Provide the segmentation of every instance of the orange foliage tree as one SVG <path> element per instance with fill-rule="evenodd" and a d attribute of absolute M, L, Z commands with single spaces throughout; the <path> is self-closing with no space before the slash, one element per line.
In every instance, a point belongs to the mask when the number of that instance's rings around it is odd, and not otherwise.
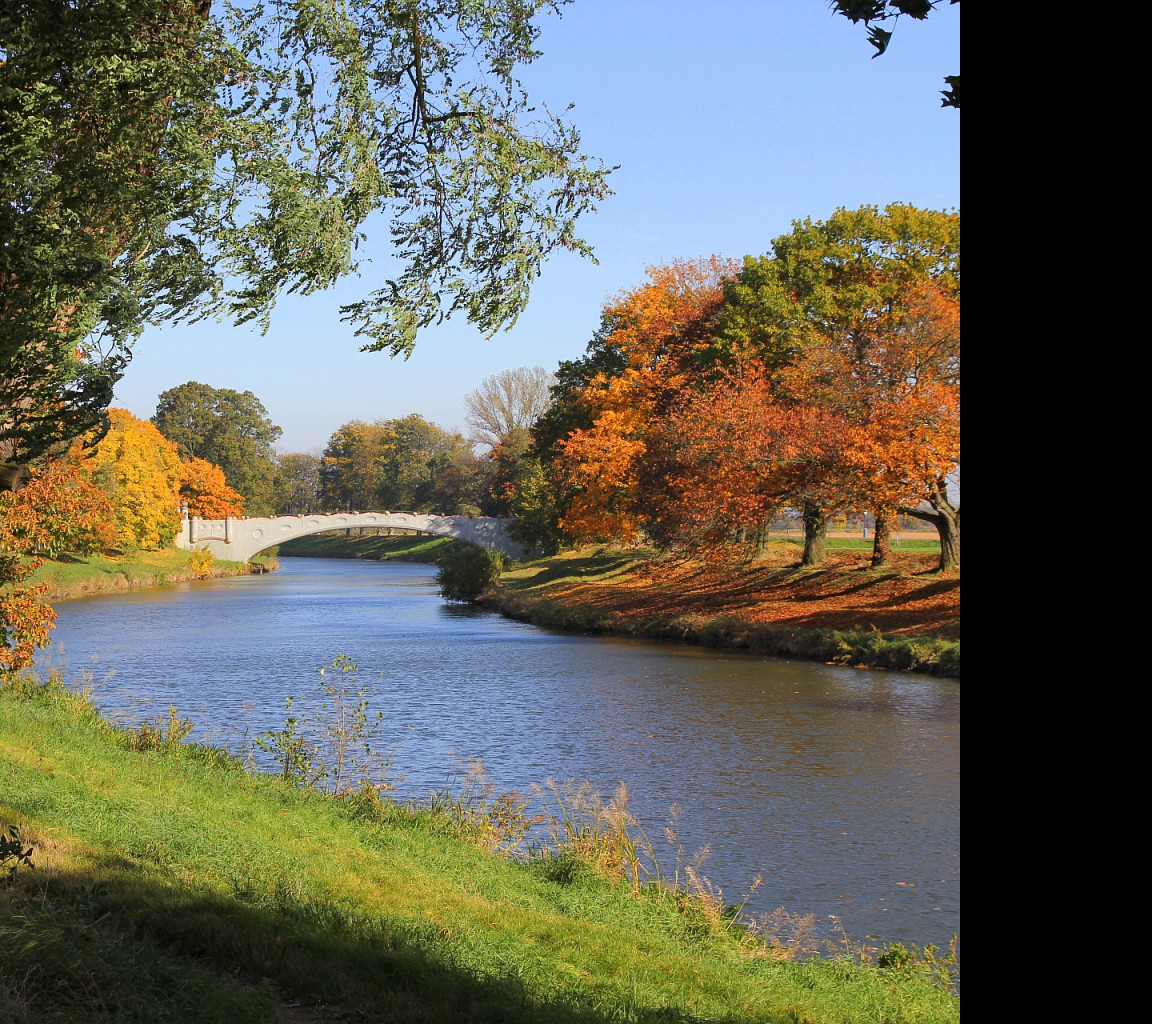
<path fill-rule="evenodd" d="M 708 547 L 760 537 L 773 516 L 786 506 L 802 510 L 806 530 L 804 564 L 822 561 L 827 514 L 842 503 L 842 468 L 849 437 L 842 420 L 817 404 L 793 400 L 780 394 L 779 383 L 755 360 L 722 376 L 706 388 L 689 395 L 653 431 L 653 447 L 662 451 L 672 497 L 660 510 L 667 534 L 681 542 Z"/>
<path fill-rule="evenodd" d="M 844 421 L 850 439 L 844 450 L 842 503 L 852 511 L 873 513 L 876 523 L 873 566 L 885 564 L 888 554 L 888 534 L 897 512 L 936 523 L 941 537 L 941 569 L 959 562 L 959 509 L 952 510 L 946 481 L 959 465 L 959 355 L 960 319 L 958 295 L 929 281 L 910 284 L 878 314 L 849 333 L 837 334 L 806 350 L 794 366 L 781 375 L 785 386 L 801 399 L 821 407 Z"/>
<path fill-rule="evenodd" d="M 619 351 L 623 367 L 611 373 L 601 372 L 592 377 L 577 397 L 593 425 L 575 430 L 559 443 L 553 478 L 570 495 L 567 511 L 559 523 L 566 534 L 577 540 L 610 539 L 630 542 L 655 523 L 648 511 L 660 504 L 661 478 L 649 453 L 647 437 L 651 425 L 664 415 L 685 389 L 695 386 L 701 376 L 701 362 L 711 346 L 713 325 L 723 299 L 722 281 L 737 270 L 737 264 L 716 256 L 694 261 L 681 260 L 648 269 L 649 282 L 617 296 L 603 308 L 603 320 L 610 328 L 603 342 Z"/>
<path fill-rule="evenodd" d="M 180 526 L 179 499 L 181 465 L 176 445 L 165 438 L 153 424 L 139 419 L 124 409 L 110 409 L 108 414 L 111 426 L 107 434 L 97 445 L 91 458 L 94 482 L 108 494 L 115 510 L 118 543 L 150 550 L 172 542 Z"/>
<path fill-rule="evenodd" d="M 57 615 L 42 599 L 47 585 L 28 585 L 24 581 L 42 563 L 41 555 L 55 556 L 65 552 L 85 554 L 110 544 L 115 536 L 111 505 L 106 496 L 86 479 L 77 449 L 67 458 L 33 470 L 28 484 L 21 491 L 0 493 L 0 670 L 11 671 L 29 667 L 36 650 L 46 646 Z"/>
<path fill-rule="evenodd" d="M 244 498 L 240 493 L 228 486 L 222 468 L 204 459 L 193 458 L 180 463 L 179 495 L 182 502 L 186 503 L 188 513 L 208 519 L 218 519 L 243 516 Z"/>
<path fill-rule="evenodd" d="M 940 531 L 943 568 L 959 557 L 959 509 L 952 507 L 941 462 L 929 449 L 953 447 L 953 465 L 958 463 L 960 215 L 893 204 L 883 209 L 837 210 L 826 222 L 795 221 L 792 232 L 774 240 L 770 255 L 746 259 L 739 276 L 728 284 L 718 331 L 719 346 L 739 354 L 752 353 L 777 371 L 781 394 L 828 410 L 854 432 L 855 449 L 846 451 L 844 503 L 858 511 L 873 511 L 879 523 L 876 560 L 882 560 L 885 529 L 896 511 L 932 521 Z M 944 441 L 949 431 L 956 437 L 954 447 Z"/>

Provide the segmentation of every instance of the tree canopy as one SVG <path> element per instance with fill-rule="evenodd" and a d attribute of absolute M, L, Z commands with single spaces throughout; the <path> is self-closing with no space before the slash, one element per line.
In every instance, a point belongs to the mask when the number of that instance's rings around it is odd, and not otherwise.
<path fill-rule="evenodd" d="M 484 379 L 479 387 L 465 395 L 466 423 L 471 432 L 469 440 L 494 448 L 510 437 L 513 431 L 530 429 L 550 403 L 550 389 L 557 379 L 540 365 L 501 371 Z"/>
<path fill-rule="evenodd" d="M 4 461 L 24 462 L 98 421 L 129 356 L 129 344 L 147 322 L 223 317 L 264 326 L 280 294 L 314 292 L 360 271 L 359 248 L 369 229 L 388 232 L 394 260 L 371 272 L 372 285 L 342 308 L 366 349 L 408 354 L 420 329 L 458 312 L 489 335 L 514 323 L 544 262 L 558 247 L 592 255 L 575 230 L 576 220 L 608 194 L 605 166 L 581 153 L 576 129 L 544 106 L 532 104 L 517 81 L 518 68 L 537 58 L 538 15 L 558 12 L 566 0 L 293 0 L 267 4 L 221 0 L 19 0 L 0 9 L 0 183 L 7 201 L 0 210 L 0 441 Z"/>
<path fill-rule="evenodd" d="M 275 501 L 273 493 L 276 470 L 274 443 L 281 435 L 282 429 L 273 423 L 261 401 L 250 391 L 240 392 L 230 389 L 219 389 L 194 381 L 166 391 L 160 395 L 156 412 L 151 421 L 167 439 L 175 443 L 183 459 L 204 459 L 222 469 L 228 484 L 246 498 L 248 513 L 259 515 L 271 512 Z"/>

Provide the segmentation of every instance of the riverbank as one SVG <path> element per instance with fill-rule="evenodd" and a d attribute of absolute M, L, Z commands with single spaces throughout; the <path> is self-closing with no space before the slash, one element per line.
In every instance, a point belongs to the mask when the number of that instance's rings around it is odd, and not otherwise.
<path fill-rule="evenodd" d="M 826 563 L 818 567 L 799 567 L 799 542 L 776 539 L 761 558 L 743 563 L 709 564 L 693 559 L 657 556 L 649 552 L 587 547 L 553 557 L 514 564 L 480 602 L 510 617 L 551 628 L 676 641 L 850 665 L 919 671 L 956 678 L 960 675 L 960 576 L 933 573 L 938 556 L 927 550 L 905 550 L 895 554 L 889 569 L 871 570 L 867 543 L 834 542 Z"/>
<path fill-rule="evenodd" d="M 131 590 L 189 581 L 195 579 L 228 577 L 275 570 L 277 566 L 275 558 L 261 556 L 249 563 L 219 560 L 197 561 L 193 553 L 173 548 L 166 548 L 154 551 L 132 550 L 116 555 L 96 554 L 88 556 L 69 556 L 61 560 L 46 560 L 29 580 L 33 583 L 46 583 L 49 587 L 44 599 L 52 602 L 103 593 Z"/>
<path fill-rule="evenodd" d="M 422 808 L 394 805 L 365 793 L 340 800 L 250 770 L 221 751 L 179 742 L 183 727 L 177 714 L 135 730 L 115 731 L 86 703 L 54 685 L 19 682 L 0 689 L 0 833 L 20 832 L 3 871 L 16 867 L 13 882 L 0 886 L 0 1015 L 14 1023 L 48 1020 L 294 1021 L 314 1024 L 357 1019 L 440 1022 L 777 1021 L 932 1024 L 959 1021 L 959 999 L 928 977 L 940 964 L 893 947 L 879 964 L 848 951 L 800 960 L 802 921 L 776 918 L 777 932 L 756 934 L 741 926 L 703 879 L 685 889 L 631 883 L 627 866 L 640 839 L 610 815 L 553 822 L 565 847 L 559 855 L 510 856 L 524 825 L 517 800 L 475 789 L 444 793 Z M 31 850 L 32 871 L 17 860 L 23 849 Z"/>

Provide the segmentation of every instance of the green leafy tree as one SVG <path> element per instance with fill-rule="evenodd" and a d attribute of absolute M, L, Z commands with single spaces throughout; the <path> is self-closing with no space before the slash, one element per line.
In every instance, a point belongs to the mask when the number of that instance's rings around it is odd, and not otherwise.
<path fill-rule="evenodd" d="M 321 470 L 325 508 L 424 511 L 453 511 L 439 506 L 444 500 L 456 508 L 472 495 L 469 481 L 458 481 L 465 486 L 453 495 L 447 495 L 448 480 L 475 459 L 465 439 L 458 433 L 447 431 L 415 414 L 404 417 L 370 423 L 351 421 L 335 431 L 325 449 Z"/>
<path fill-rule="evenodd" d="M 378 463 L 379 474 L 377 496 L 381 508 L 420 511 L 435 511 L 433 497 L 437 479 L 452 465 L 454 459 L 471 456 L 471 449 L 461 434 L 447 431 L 415 414 L 385 422 L 382 448 Z"/>
<path fill-rule="evenodd" d="M 181 305 L 202 290 L 196 274 L 187 275 L 188 231 L 167 231 L 175 222 L 192 221 L 212 175 L 211 145 L 213 96 L 220 74 L 215 46 L 201 46 L 204 8 L 187 0 L 41 0 L 0 5 L 0 229 L 0 456 L 15 481 L 14 468 L 28 464 L 70 438 L 108 427 L 103 415 L 129 356 L 128 343 L 149 316 Z"/>
<path fill-rule="evenodd" d="M 321 291 L 362 270 L 357 255 L 369 219 L 388 225 L 394 259 L 342 312 L 369 349 L 408 354 L 420 329 L 458 313 L 489 335 L 515 322 L 544 263 L 557 248 L 592 254 L 576 233 L 576 220 L 608 194 L 605 166 L 581 153 L 576 129 L 522 92 L 519 69 L 537 58 L 538 14 L 558 12 L 566 0 L 293 0 L 267 4 L 198 0 L 22 0 L 0 6 L 0 333 L 0 457 L 15 466 L 97 424 L 129 356 L 129 344 L 146 323 L 220 317 L 265 326 L 279 294 Z"/>
<path fill-rule="evenodd" d="M 276 514 L 302 515 L 315 511 L 321 507 L 320 495 L 321 491 L 320 477 L 321 459 L 317 456 L 306 453 L 286 453 L 278 455 L 274 486 Z"/>
<path fill-rule="evenodd" d="M 251 391 L 239 392 L 229 389 L 218 389 L 194 381 L 161 393 L 153 422 L 162 434 L 177 445 L 182 459 L 201 458 L 217 465 L 223 470 L 229 485 L 245 497 L 248 515 L 271 514 L 275 505 L 276 464 L 273 445 L 283 431 L 272 422 L 264 406 Z"/>
<path fill-rule="evenodd" d="M 476 515 L 481 513 L 487 490 L 488 481 L 486 460 L 477 457 L 470 451 L 460 451 L 449 456 L 437 471 L 427 493 L 427 502 L 431 509 L 446 515 Z"/>

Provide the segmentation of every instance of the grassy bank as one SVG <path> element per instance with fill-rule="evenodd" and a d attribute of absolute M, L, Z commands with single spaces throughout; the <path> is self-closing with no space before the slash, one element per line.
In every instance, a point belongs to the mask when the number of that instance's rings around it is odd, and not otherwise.
<path fill-rule="evenodd" d="M 297 556 L 364 559 L 386 561 L 392 560 L 427 563 L 435 563 L 445 547 L 457 543 L 447 538 L 423 535 L 405 536 L 347 535 L 346 530 L 312 535 L 295 539 L 280 546 L 279 553 L 285 556 Z"/>
<path fill-rule="evenodd" d="M 589 868 L 601 840 L 584 831 L 566 854 L 517 859 L 488 852 L 516 834 L 514 803 L 441 798 L 437 810 L 401 807 L 365 797 L 339 800 L 252 772 L 219 751 L 177 743 L 172 736 L 114 731 L 86 704 L 54 685 L 10 685 L 0 692 L 0 831 L 19 828 L 8 847 L 31 848 L 34 871 L 9 858 L 15 877 L 0 884 L 0 1018 L 13 1023 L 51 1021 L 468 1021 L 803 1022 L 946 1022 L 959 1020 L 959 999 L 927 977 L 932 967 L 890 950 L 884 967 L 849 956 L 792 960 L 788 945 L 764 941 L 734 923 L 704 885 L 689 891 L 636 886 Z"/>
<path fill-rule="evenodd" d="M 121 591 L 188 581 L 196 578 L 233 576 L 268 570 L 275 567 L 275 558 L 258 558 L 249 563 L 215 560 L 209 565 L 197 566 L 192 553 L 173 548 L 166 548 L 155 551 L 129 550 L 117 555 L 66 556 L 62 561 L 46 560 L 31 578 L 31 582 L 47 582 L 49 587 L 47 600 L 54 601 L 107 592 Z"/>
<path fill-rule="evenodd" d="M 590 547 L 512 566 L 482 603 L 512 617 L 551 628 L 669 640 L 844 664 L 927 672 L 957 678 L 960 674 L 960 575 L 942 576 L 931 571 L 937 559 L 931 548 L 921 551 L 909 547 L 895 555 L 891 567 L 873 571 L 869 566 L 870 547 L 861 541 L 833 540 L 827 564 L 810 568 L 799 567 L 800 544 L 792 540 L 773 541 L 764 556 L 751 562 L 720 564 L 656 556 L 649 552 Z"/>

